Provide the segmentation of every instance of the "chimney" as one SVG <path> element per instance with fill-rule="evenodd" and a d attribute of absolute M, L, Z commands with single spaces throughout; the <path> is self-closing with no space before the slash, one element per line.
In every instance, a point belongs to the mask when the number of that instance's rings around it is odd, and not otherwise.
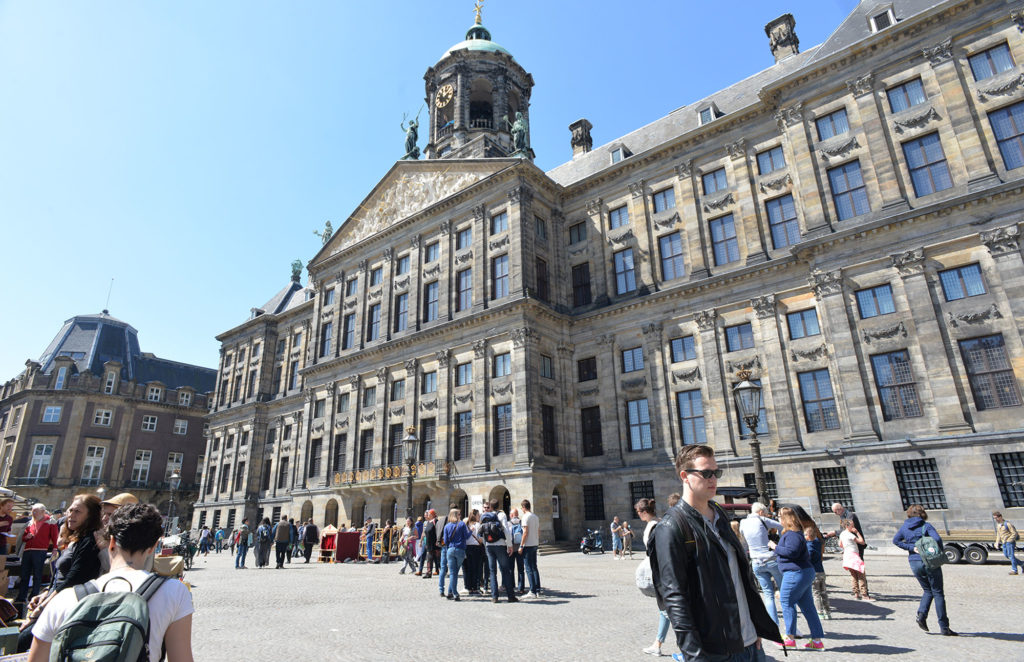
<path fill-rule="evenodd" d="M 791 14 L 787 13 L 768 23 L 764 28 L 770 42 L 770 49 L 775 58 L 776 63 L 792 55 L 799 53 L 799 40 L 795 31 L 795 20 Z"/>
<path fill-rule="evenodd" d="M 580 119 L 570 124 L 569 128 L 571 132 L 571 143 L 574 158 L 580 155 L 591 151 L 593 143 L 590 133 L 593 125 L 586 119 Z"/>

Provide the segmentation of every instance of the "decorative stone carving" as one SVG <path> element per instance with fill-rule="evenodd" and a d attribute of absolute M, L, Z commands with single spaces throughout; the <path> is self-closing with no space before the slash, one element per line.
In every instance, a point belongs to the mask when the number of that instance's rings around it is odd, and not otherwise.
<path fill-rule="evenodd" d="M 319 420 L 311 425 L 311 433 L 317 433 L 324 431 L 324 424 L 322 420 Z"/>
<path fill-rule="evenodd" d="M 647 379 L 645 375 L 640 377 L 621 381 L 620 385 L 622 390 L 626 391 L 630 391 L 642 389 L 647 386 Z"/>
<path fill-rule="evenodd" d="M 435 353 L 435 358 L 438 362 L 440 368 L 445 369 L 449 367 L 450 359 L 450 350 L 446 349 Z"/>
<path fill-rule="evenodd" d="M 369 270 L 369 264 L 368 260 L 364 259 L 359 261 L 359 270 L 365 273 Z"/>
<path fill-rule="evenodd" d="M 1011 95 L 1024 84 L 1024 74 L 1015 71 L 1012 75 L 1003 75 L 995 77 L 989 84 L 984 87 L 979 85 L 977 96 L 980 102 L 987 102 L 991 97 Z"/>
<path fill-rule="evenodd" d="M 429 400 L 427 401 L 421 401 L 420 405 L 420 409 L 426 411 L 431 411 L 437 408 L 437 400 Z"/>
<path fill-rule="evenodd" d="M 830 139 L 819 145 L 819 153 L 821 157 L 827 161 L 831 158 L 843 157 L 851 151 L 860 147 L 859 143 L 856 136 L 839 136 L 840 140 Z"/>
<path fill-rule="evenodd" d="M 393 260 L 394 252 L 392 247 L 386 247 L 383 252 L 384 260 L 389 263 Z"/>
<path fill-rule="evenodd" d="M 595 343 L 600 346 L 608 348 L 614 344 L 615 338 L 613 334 L 609 334 L 600 336 L 595 339 Z"/>
<path fill-rule="evenodd" d="M 419 234 L 416 234 L 411 237 L 410 242 L 410 246 L 415 249 L 420 247 L 421 237 Z"/>
<path fill-rule="evenodd" d="M 331 318 L 334 314 L 334 310 L 325 310 L 321 312 L 321 319 L 323 320 L 327 320 Z M 254 362 L 255 364 L 255 359 Z"/>
<path fill-rule="evenodd" d="M 370 300 L 374 300 L 380 297 L 382 293 L 382 288 L 378 288 L 368 293 L 370 294 L 366 297 Z"/>
<path fill-rule="evenodd" d="M 305 401 L 310 403 L 314 400 L 315 396 L 314 390 L 311 388 L 307 388 L 304 392 L 304 397 Z"/>
<path fill-rule="evenodd" d="M 799 102 L 788 108 L 780 108 L 775 114 L 775 119 L 781 132 L 787 127 L 793 126 L 803 121 L 803 102 Z"/>
<path fill-rule="evenodd" d="M 343 304 L 343 308 L 347 310 L 350 310 L 356 307 L 356 299 L 352 298 L 351 298 Z"/>
<path fill-rule="evenodd" d="M 557 394 L 557 390 L 555 388 L 545 385 L 541 385 L 541 390 L 548 395 L 553 396 Z"/>
<path fill-rule="evenodd" d="M 585 242 L 580 242 L 574 246 L 570 246 L 568 250 L 569 255 L 573 256 L 581 254 L 587 251 L 589 245 Z"/>
<path fill-rule="evenodd" d="M 893 325 L 873 330 L 866 330 L 862 331 L 862 337 L 865 343 L 869 344 L 874 340 L 880 340 L 893 338 L 898 336 L 906 338 L 908 334 L 904 323 L 901 321 Z"/>
<path fill-rule="evenodd" d="M 560 355 L 564 356 L 568 356 L 572 354 L 573 350 L 572 348 L 566 345 L 558 345 L 556 350 Z"/>
<path fill-rule="evenodd" d="M 498 239 L 494 240 L 489 243 L 489 250 L 496 251 L 509 244 L 509 237 L 507 233 Z"/>
<path fill-rule="evenodd" d="M 828 356 L 827 348 L 824 343 L 812 350 L 806 351 L 799 351 L 795 350 L 791 352 L 791 357 L 794 362 L 801 360 L 811 360 L 822 359 Z"/>
<path fill-rule="evenodd" d="M 388 369 L 385 367 L 379 367 L 375 372 L 378 383 L 385 383 L 387 379 L 388 375 Z"/>
<path fill-rule="evenodd" d="M 1018 225 L 1012 225 L 989 231 L 985 231 L 980 234 L 981 241 L 988 249 L 993 256 L 1000 255 L 1017 251 L 1019 245 L 1020 231 Z"/>
<path fill-rule="evenodd" d="M 632 228 L 627 228 L 625 231 L 617 235 L 607 237 L 607 243 L 612 246 L 626 242 L 634 238 Z"/>
<path fill-rule="evenodd" d="M 405 405 L 393 408 L 390 411 L 391 416 L 395 417 L 400 416 L 404 416 L 405 412 Z"/>
<path fill-rule="evenodd" d="M 471 211 L 474 221 L 481 221 L 485 218 L 486 212 L 486 204 L 481 204 L 473 207 Z"/>
<path fill-rule="evenodd" d="M 473 400 L 473 395 L 471 391 L 469 391 L 464 394 L 454 396 L 454 400 L 459 403 L 462 404 Z"/>
<path fill-rule="evenodd" d="M 397 290 L 401 290 L 406 288 L 408 286 L 410 279 L 407 275 L 406 277 L 402 278 L 395 279 L 394 285 Z"/>
<path fill-rule="evenodd" d="M 441 234 L 446 236 L 450 234 L 451 226 L 450 221 L 444 221 L 439 225 L 439 230 Z"/>
<path fill-rule="evenodd" d="M 654 221 L 655 227 L 660 228 L 668 228 L 673 227 L 680 221 L 680 217 L 677 211 L 670 216 Z"/>
<path fill-rule="evenodd" d="M 677 164 L 674 168 L 678 179 L 682 180 L 682 179 L 691 177 L 693 170 L 693 164 L 692 160 L 688 160 L 682 163 Z"/>
<path fill-rule="evenodd" d="M 926 125 L 933 119 L 940 120 L 941 118 L 930 103 L 926 108 L 912 108 L 896 115 L 893 120 L 893 124 L 897 133 L 902 133 L 908 129 L 915 129 L 920 128 Z"/>
<path fill-rule="evenodd" d="M 593 215 L 601 213 L 603 202 L 601 198 L 597 198 L 592 200 L 591 200 L 586 203 L 586 210 L 588 214 Z"/>
<path fill-rule="evenodd" d="M 946 40 L 934 46 L 922 49 L 922 55 L 930 62 L 933 67 L 951 58 L 951 38 L 947 38 Z"/>
<path fill-rule="evenodd" d="M 513 392 L 513 385 L 511 381 L 503 385 L 497 385 L 492 388 L 492 396 L 512 394 Z"/>
<path fill-rule="evenodd" d="M 582 398 L 584 397 L 588 397 L 596 395 L 599 393 L 599 388 L 595 387 L 593 388 L 585 389 L 577 391 L 577 395 Z"/>
<path fill-rule="evenodd" d="M 839 294 L 842 290 L 842 278 L 840 270 L 825 272 L 814 270 L 809 277 L 810 285 L 817 299 L 821 299 L 828 296 Z"/>
<path fill-rule="evenodd" d="M 1011 12 L 1010 14 L 1010 18 L 1017 26 L 1019 31 L 1024 33 L 1024 9 L 1019 9 Z"/>
<path fill-rule="evenodd" d="M 473 346 L 474 356 L 477 358 L 483 358 L 486 356 L 487 348 L 487 341 L 484 339 L 479 339 L 473 342 Z"/>
<path fill-rule="evenodd" d="M 645 182 L 643 179 L 637 180 L 639 181 L 629 183 L 628 186 L 629 189 L 633 198 L 640 198 L 644 193 L 645 186 Z"/>
<path fill-rule="evenodd" d="M 769 189 L 774 190 L 780 190 L 785 187 L 792 185 L 792 178 L 788 172 L 777 178 L 761 180 L 759 187 L 762 193 L 768 193 Z"/>
<path fill-rule="evenodd" d="M 728 373 L 733 373 L 742 370 L 746 370 L 750 371 L 755 370 L 761 371 L 762 367 L 759 357 L 756 355 L 750 358 L 733 362 L 734 361 L 727 361 L 725 365 L 725 371 Z"/>
<path fill-rule="evenodd" d="M 909 275 L 922 272 L 924 265 L 924 248 L 917 248 L 890 256 L 892 266 L 899 270 L 901 275 Z"/>
<path fill-rule="evenodd" d="M 659 340 L 662 334 L 662 324 L 659 322 L 652 322 L 642 326 L 642 333 L 648 340 L 657 341 Z"/>
<path fill-rule="evenodd" d="M 759 319 L 774 317 L 776 310 L 776 297 L 772 294 L 757 297 L 751 300 L 751 304 Z"/>
<path fill-rule="evenodd" d="M 375 411 L 370 410 L 370 412 L 361 416 L 360 419 L 363 423 L 367 423 L 372 422 L 375 418 Z"/>
<path fill-rule="evenodd" d="M 677 384 L 680 382 L 693 382 L 701 379 L 700 367 L 695 367 L 689 370 L 671 372 L 671 381 L 673 385 Z"/>
<path fill-rule="evenodd" d="M 507 195 L 509 200 L 514 203 L 528 204 L 532 201 L 533 193 L 531 189 L 525 185 L 521 185 L 510 189 Z"/>
<path fill-rule="evenodd" d="M 528 327 L 524 327 L 520 328 L 514 328 L 509 333 L 511 339 L 514 347 L 519 348 L 523 347 L 528 341 L 534 339 L 538 335 L 536 331 Z"/>
<path fill-rule="evenodd" d="M 713 329 L 715 327 L 717 315 L 717 311 L 713 309 L 702 311 L 698 311 L 695 315 L 695 320 L 700 330 L 705 331 Z"/>
<path fill-rule="evenodd" d="M 435 275 L 439 274 L 441 268 L 439 262 L 432 266 L 423 270 L 423 277 L 432 277 Z"/>
<path fill-rule="evenodd" d="M 960 323 L 965 323 L 970 325 L 977 324 L 993 319 L 1002 319 L 1003 315 L 994 302 L 989 308 L 979 311 L 971 313 L 958 313 L 948 312 L 948 319 L 949 325 L 953 327 L 958 327 Z"/>
<path fill-rule="evenodd" d="M 471 260 L 472 260 L 473 256 L 472 250 L 468 250 L 455 256 L 454 260 L 455 264 L 462 264 Z"/>
<path fill-rule="evenodd" d="M 404 367 L 407 373 L 412 374 L 417 370 L 418 364 L 418 359 L 414 358 L 404 361 Z"/>
<path fill-rule="evenodd" d="M 349 378 L 349 385 L 352 390 L 358 390 L 360 386 L 360 378 L 358 375 L 354 375 Z"/>
<path fill-rule="evenodd" d="M 734 204 L 735 200 L 731 191 L 716 199 L 708 200 L 703 203 L 703 208 L 705 212 L 710 212 L 723 209 L 728 206 Z"/>
<path fill-rule="evenodd" d="M 342 429 L 348 427 L 349 423 L 349 418 L 338 420 L 335 423 L 335 429 Z"/>
<path fill-rule="evenodd" d="M 746 156 L 746 139 L 740 138 L 739 140 L 725 145 L 724 149 L 730 158 L 734 159 L 740 159 Z"/>
<path fill-rule="evenodd" d="M 846 82 L 847 89 L 855 96 L 860 96 L 871 93 L 873 89 L 874 76 L 872 72 L 857 78 Z"/>

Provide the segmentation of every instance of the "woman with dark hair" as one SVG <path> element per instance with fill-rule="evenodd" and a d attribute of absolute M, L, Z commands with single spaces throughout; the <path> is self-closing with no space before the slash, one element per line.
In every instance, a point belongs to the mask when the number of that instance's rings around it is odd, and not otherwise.
<path fill-rule="evenodd" d="M 655 499 L 640 498 L 634 506 L 639 518 L 646 523 L 642 538 L 644 543 L 645 549 L 649 549 L 650 540 L 656 526 L 660 519 L 656 516 Z M 670 623 L 666 612 L 659 609 L 659 623 L 655 642 L 649 647 L 642 649 L 643 653 L 662 657 L 662 646 L 668 634 Z"/>
<path fill-rule="evenodd" d="M 101 592 L 123 592 L 137 590 L 151 574 L 143 569 L 147 558 L 152 555 L 163 532 L 163 516 L 150 504 L 132 504 L 120 507 L 110 518 L 108 528 L 111 571 L 93 581 L 94 586 Z M 162 649 L 166 649 L 167 662 L 192 662 L 191 627 L 193 608 L 190 592 L 179 580 L 167 578 L 148 601 L 150 615 L 149 632 L 149 662 L 159 662 Z M 32 630 L 33 640 L 29 655 L 29 662 L 43 662 L 49 658 L 51 642 L 67 616 L 77 606 L 78 598 L 73 587 L 60 592 L 49 604 Z"/>
<path fill-rule="evenodd" d="M 101 503 L 99 498 L 92 494 L 76 495 L 66 513 L 65 525 L 68 530 L 69 544 L 56 562 L 56 574 L 50 589 L 32 598 L 28 605 L 26 621 L 21 625 L 21 633 L 19 637 L 19 652 L 28 651 L 32 640 L 30 629 L 43 612 L 46 605 L 52 599 L 64 588 L 80 585 L 99 576 L 101 572 L 99 550 L 93 534 L 101 526 Z"/>
<path fill-rule="evenodd" d="M 779 510 L 779 520 L 784 528 L 775 550 L 779 560 L 779 566 L 783 574 L 780 596 L 786 628 L 784 647 L 796 647 L 796 610 L 798 606 L 806 619 L 811 633 L 811 640 L 803 648 L 811 650 L 822 650 L 824 646 L 822 641 L 823 631 L 820 619 L 815 609 L 811 588 L 815 578 L 815 570 L 810 561 L 807 547 L 804 540 L 803 527 L 797 514 L 792 508 L 784 507 Z"/>
<path fill-rule="evenodd" d="M 444 588 L 445 573 L 449 573 L 449 587 L 446 599 L 460 601 L 457 589 L 457 582 L 460 568 L 466 556 L 466 542 L 473 534 L 462 520 L 459 508 L 452 508 L 450 512 L 444 529 L 442 538 L 447 562 L 442 568 L 439 584 L 441 595 L 445 597 Z"/>
<path fill-rule="evenodd" d="M 257 528 L 254 538 L 254 546 L 257 568 L 263 568 L 269 566 L 269 556 L 272 544 L 273 534 L 270 519 L 265 516 Z"/>
<path fill-rule="evenodd" d="M 909 552 L 909 563 L 912 571 L 923 590 L 917 613 L 916 621 L 921 629 L 928 631 L 926 620 L 933 600 L 942 634 L 948 636 L 959 636 L 950 628 L 946 609 L 943 585 L 943 577 L 941 567 L 930 569 L 926 567 L 919 554 L 917 543 L 923 536 L 928 536 L 935 540 L 940 550 L 944 547 L 941 538 L 933 526 L 927 523 L 927 514 L 922 505 L 913 504 L 906 511 L 907 518 L 893 539 L 895 545 Z"/>

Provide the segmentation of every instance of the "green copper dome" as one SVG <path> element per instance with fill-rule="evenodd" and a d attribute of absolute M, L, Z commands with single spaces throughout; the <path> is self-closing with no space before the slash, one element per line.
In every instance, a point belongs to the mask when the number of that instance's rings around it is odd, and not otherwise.
<path fill-rule="evenodd" d="M 503 53 L 511 57 L 511 53 L 506 49 L 495 42 L 491 41 L 491 34 L 483 25 L 478 23 L 473 25 L 466 33 L 465 40 L 456 44 L 451 47 L 443 54 L 441 60 L 457 50 L 485 51 Z"/>

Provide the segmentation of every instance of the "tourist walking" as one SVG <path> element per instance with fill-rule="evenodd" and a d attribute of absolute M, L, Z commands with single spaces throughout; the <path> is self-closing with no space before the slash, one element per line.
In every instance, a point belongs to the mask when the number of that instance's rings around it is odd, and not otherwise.
<path fill-rule="evenodd" d="M 466 519 L 466 524 L 472 535 L 466 542 L 466 555 L 462 570 L 464 587 L 469 594 L 481 594 L 480 586 L 482 575 L 484 549 L 478 537 L 478 531 L 480 523 L 480 513 L 475 508 Z"/>
<path fill-rule="evenodd" d="M 832 619 L 830 604 L 827 590 L 826 575 L 823 563 L 823 550 L 824 542 L 822 534 L 816 525 L 810 526 L 804 522 L 800 522 L 804 528 L 804 535 L 810 562 L 815 571 L 815 577 L 811 587 L 817 611 L 820 617 L 828 620 Z"/>
<path fill-rule="evenodd" d="M 646 549 L 649 549 L 653 532 L 659 520 L 655 511 L 655 500 L 642 497 L 634 506 L 639 518 L 646 523 L 642 538 Z M 659 620 L 655 642 L 649 647 L 642 649 L 643 653 L 662 657 L 662 647 L 668 633 L 670 626 L 668 615 L 663 609 L 659 609 Z"/>
<path fill-rule="evenodd" d="M 630 524 L 628 520 L 624 520 L 622 523 L 622 550 L 621 555 L 624 559 L 627 555 L 632 560 L 632 552 L 633 532 Z"/>
<path fill-rule="evenodd" d="M 303 538 L 305 564 L 309 564 L 314 547 L 319 543 L 319 529 L 314 523 L 312 519 L 306 522 L 304 529 Z"/>
<path fill-rule="evenodd" d="M 219 554 L 223 549 L 224 541 L 227 535 L 226 531 L 223 527 L 219 527 L 216 531 L 214 536 L 215 548 L 215 553 Z"/>
<path fill-rule="evenodd" d="M 522 540 L 519 546 L 519 554 L 523 561 L 529 586 L 528 597 L 533 598 L 540 597 L 541 585 L 538 563 L 539 535 L 539 518 L 532 510 L 531 502 L 527 499 L 522 499 L 520 506 L 523 510 L 522 521 Z"/>
<path fill-rule="evenodd" d="M 265 568 L 269 563 L 269 557 L 273 535 L 271 526 L 270 519 L 265 517 L 257 528 L 254 538 L 255 540 L 254 553 L 257 568 Z"/>
<path fill-rule="evenodd" d="M 1016 543 L 1019 539 L 1019 534 L 1017 530 L 1013 525 L 1005 520 L 1000 512 L 996 511 L 991 514 L 997 525 L 995 544 L 1001 548 L 1004 554 L 1011 562 L 1011 572 L 1008 574 L 1018 575 L 1018 560 L 1015 555 L 1015 549 Z"/>
<path fill-rule="evenodd" d="M 810 561 L 802 527 L 799 519 L 792 508 L 782 507 L 778 516 L 783 528 L 776 550 L 783 576 L 780 597 L 786 629 L 785 647 L 796 647 L 796 611 L 798 606 L 808 623 L 811 635 L 811 640 L 803 648 L 821 651 L 824 647 L 821 621 L 815 609 L 811 588 L 815 578 L 815 570 Z"/>
<path fill-rule="evenodd" d="M 420 565 L 418 573 L 424 578 L 430 578 L 438 562 L 439 552 L 438 544 L 437 517 L 435 510 L 431 509 L 425 513 L 425 521 L 421 538 L 424 549 L 424 553 L 421 559 Z M 424 565 L 426 566 L 425 572 Z"/>
<path fill-rule="evenodd" d="M 942 540 L 935 528 L 927 522 L 927 514 L 923 506 L 914 503 L 906 511 L 907 518 L 893 539 L 893 544 L 909 552 L 908 558 L 910 567 L 923 591 L 917 612 L 916 622 L 921 629 L 928 631 L 927 618 L 933 601 L 942 635 L 951 636 L 959 635 L 950 628 L 946 607 L 941 566 L 928 568 L 921 557 L 918 543 L 925 535 L 932 539 L 940 552 L 943 548 Z"/>
<path fill-rule="evenodd" d="M 286 554 L 287 562 L 291 563 L 294 556 L 299 556 L 299 549 L 300 539 L 297 525 L 295 523 L 294 518 L 288 518 L 288 524 L 290 528 L 290 543 L 286 549 Z"/>
<path fill-rule="evenodd" d="M 769 517 L 766 505 L 756 501 L 752 506 L 751 511 L 740 524 L 740 531 L 746 543 L 753 571 L 761 590 L 761 598 L 770 617 L 778 626 L 778 614 L 775 598 L 776 589 L 781 589 L 782 574 L 775 551 L 775 543 L 770 540 L 770 530 L 782 530 L 782 524 L 776 520 Z"/>
<path fill-rule="evenodd" d="M 241 525 L 237 532 L 237 552 L 235 558 L 235 569 L 246 569 L 245 562 L 249 547 L 250 531 L 247 517 L 243 517 Z"/>
<path fill-rule="evenodd" d="M 208 556 L 211 544 L 211 533 L 208 526 L 204 525 L 200 530 L 199 539 L 199 550 L 204 556 Z"/>
<path fill-rule="evenodd" d="M 623 530 L 618 516 L 614 516 L 610 528 L 612 538 L 613 560 L 618 560 L 622 558 L 623 542 L 622 536 Z"/>
<path fill-rule="evenodd" d="M 273 534 L 273 538 L 275 546 L 276 562 L 276 569 L 282 569 L 287 555 L 293 541 L 292 532 L 292 528 L 289 522 L 286 518 L 282 517 L 274 527 Z"/>
<path fill-rule="evenodd" d="M 404 564 L 400 571 L 400 574 L 405 574 L 407 569 L 416 572 L 416 563 L 415 558 L 417 538 L 417 530 L 412 518 L 408 517 L 402 530 L 401 535 L 401 539 L 405 549 L 404 557 Z"/>
<path fill-rule="evenodd" d="M 13 518 L 12 513 L 15 503 L 13 499 L 9 498 L 0 499 L 0 572 L 6 567 L 6 560 L 8 553 L 8 537 L 11 533 L 13 525 Z"/>
<path fill-rule="evenodd" d="M 851 575 L 853 596 L 857 599 L 873 601 L 868 592 L 865 569 L 865 563 L 860 555 L 859 544 L 864 540 L 853 520 L 841 520 L 841 526 L 844 530 L 839 534 L 839 543 L 843 550 L 843 566 Z"/>
<path fill-rule="evenodd" d="M 493 499 L 484 503 L 484 511 L 478 531 L 480 539 L 484 544 L 488 565 L 488 573 L 492 602 L 499 602 L 499 586 L 497 577 L 500 569 L 501 585 L 505 589 L 508 602 L 517 602 L 511 571 L 512 539 L 511 529 L 497 499 Z"/>
<path fill-rule="evenodd" d="M 457 508 L 450 511 L 442 536 L 446 550 L 447 564 L 442 566 L 441 583 L 441 595 L 445 596 L 443 582 L 445 572 L 450 574 L 447 599 L 459 601 L 460 597 L 457 590 L 458 577 L 460 568 L 466 556 L 466 542 L 472 535 L 461 516 L 461 511 Z"/>

